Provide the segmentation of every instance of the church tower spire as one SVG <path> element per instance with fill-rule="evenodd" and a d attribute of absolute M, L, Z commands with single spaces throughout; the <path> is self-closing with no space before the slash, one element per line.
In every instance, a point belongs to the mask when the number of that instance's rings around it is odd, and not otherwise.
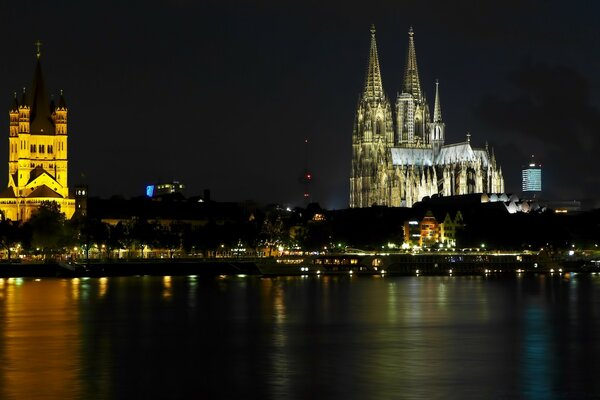
<path fill-rule="evenodd" d="M 371 35 L 371 41 L 368 65 L 364 91 L 363 98 L 368 101 L 379 101 L 383 100 L 384 96 L 382 81 L 379 62 L 377 48 L 375 32 L 376 33 L 375 27 L 373 24 L 370 29 Z"/>
<path fill-rule="evenodd" d="M 45 84 L 41 64 L 41 42 L 38 41 L 35 43 L 36 47 L 36 63 L 34 77 L 32 87 L 32 93 L 30 117 L 30 128 L 32 133 L 50 134 L 54 134 L 54 126 L 52 122 L 50 104 L 45 86 Z"/>
<path fill-rule="evenodd" d="M 420 80 L 418 71 L 414 39 L 414 33 L 412 27 L 408 31 L 409 41 L 402 91 L 398 96 L 396 104 L 396 143 L 401 146 L 415 147 L 430 146 L 430 136 L 428 133 L 428 127 L 430 123 L 430 119 L 429 108 L 425 97 L 421 89 Z"/>
<path fill-rule="evenodd" d="M 404 74 L 403 87 L 402 92 L 410 94 L 417 100 L 422 100 L 422 95 L 417 63 L 414 39 L 414 32 L 411 26 L 408 33 L 409 37 L 409 44 L 407 52 L 407 59 Z"/>
<path fill-rule="evenodd" d="M 350 182 L 350 207 L 366 207 L 375 204 L 388 204 L 387 187 L 387 173 L 391 162 L 390 149 L 394 143 L 393 115 L 391 106 L 383 88 L 375 34 L 375 27 L 371 26 L 370 32 L 371 36 L 369 57 L 364 88 L 357 109 L 352 137 L 352 166 Z"/>
<path fill-rule="evenodd" d="M 434 157 L 435 159 L 440 152 L 445 140 L 445 125 L 442 119 L 441 106 L 440 102 L 439 89 L 439 82 L 436 78 L 435 100 L 434 109 L 433 122 L 429 124 L 429 129 L 430 133 L 429 138 L 433 151 Z"/>
<path fill-rule="evenodd" d="M 439 96 L 439 82 L 436 78 L 436 89 L 435 96 L 434 111 L 433 122 L 436 123 L 442 122 L 442 117 L 440 101 Z"/>

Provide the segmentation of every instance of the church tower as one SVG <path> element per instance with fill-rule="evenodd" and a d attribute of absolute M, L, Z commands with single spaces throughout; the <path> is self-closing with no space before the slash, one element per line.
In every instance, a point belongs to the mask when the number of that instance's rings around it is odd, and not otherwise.
<path fill-rule="evenodd" d="M 25 88 L 20 101 L 15 97 L 9 112 L 9 142 L 8 187 L 0 193 L 0 208 L 3 218 L 14 220 L 28 220 L 43 201 L 57 202 L 67 219 L 73 215 L 75 208 L 74 198 L 70 197 L 68 185 L 67 124 L 68 109 L 62 91 L 57 106 L 53 100 L 49 101 L 41 66 L 41 43 L 37 42 L 36 63 L 32 86 L 28 96 Z"/>
<path fill-rule="evenodd" d="M 440 81 L 436 80 L 436 87 L 435 96 L 434 111 L 433 122 L 429 124 L 430 142 L 432 146 L 434 160 L 439 154 L 441 149 L 444 144 L 445 136 L 445 125 L 442 120 L 441 108 L 439 94 L 439 82 Z"/>
<path fill-rule="evenodd" d="M 353 156 L 350 183 L 350 207 L 369 207 L 374 204 L 387 204 L 389 198 L 388 167 L 391 163 L 389 149 L 394 143 L 393 117 L 390 103 L 384 92 L 381 75 L 374 26 L 372 26 L 369 58 L 364 88 L 358 104 L 353 131 L 352 142 Z"/>
<path fill-rule="evenodd" d="M 428 129 L 430 118 L 428 105 L 424 94 L 421 89 L 420 79 L 417 64 L 416 53 L 414 41 L 414 33 L 412 27 L 408 31 L 409 41 L 406 65 L 404 73 L 402 92 L 398 96 L 396 104 L 396 116 L 397 120 L 396 145 L 404 147 L 422 147 L 429 144 L 429 134 Z"/>

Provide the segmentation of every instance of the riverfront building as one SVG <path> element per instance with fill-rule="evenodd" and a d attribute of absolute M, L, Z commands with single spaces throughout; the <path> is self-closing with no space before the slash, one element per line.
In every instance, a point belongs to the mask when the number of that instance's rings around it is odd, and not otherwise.
<path fill-rule="evenodd" d="M 422 219 L 414 218 L 405 221 L 403 229 L 404 237 L 404 244 L 410 247 L 418 246 L 419 247 L 432 247 L 442 245 L 449 247 L 455 247 L 457 239 L 457 231 L 464 227 L 463 217 L 461 211 L 456 211 L 454 215 L 454 220 L 451 216 L 450 212 L 446 212 L 444 219 L 441 223 L 436 217 L 430 209 L 425 214 Z"/>
<path fill-rule="evenodd" d="M 420 81 L 417 63 L 413 31 L 410 29 L 406 64 L 402 89 L 394 107 L 383 89 L 374 26 L 371 30 L 371 45 L 365 84 L 357 109 L 352 138 L 352 168 L 350 182 L 350 207 L 368 207 L 375 205 L 410 207 L 425 197 L 434 195 L 449 196 L 477 193 L 503 193 L 504 181 L 501 168 L 496 161 L 493 150 L 486 144 L 484 148 L 473 148 L 468 132 L 464 142 L 451 144 L 445 143 L 445 124 L 442 117 L 439 83 L 435 82 L 435 96 L 433 117 L 431 116 L 428 102 Z"/>
<path fill-rule="evenodd" d="M 9 111 L 9 128 L 8 187 L 0 193 L 0 211 L 5 219 L 27 221 L 45 200 L 56 202 L 67 218 L 71 218 L 75 211 L 75 199 L 69 195 L 68 176 L 67 118 L 68 110 L 65 99 L 61 91 L 56 104 L 53 99 L 49 101 L 42 73 L 40 43 L 38 43 L 35 71 L 32 86 L 28 92 L 24 89 L 20 99 L 15 92 L 13 103 Z"/>

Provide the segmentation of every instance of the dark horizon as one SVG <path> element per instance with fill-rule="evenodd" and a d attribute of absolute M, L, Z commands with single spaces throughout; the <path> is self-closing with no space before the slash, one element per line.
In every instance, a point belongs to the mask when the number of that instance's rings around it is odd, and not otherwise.
<path fill-rule="evenodd" d="M 413 26 L 422 87 L 432 102 L 435 78 L 440 80 L 440 93 L 448 143 L 463 141 L 468 130 L 476 147 L 493 146 L 504 173 L 507 192 L 520 193 L 520 170 L 532 153 L 543 166 L 544 197 L 555 199 L 600 198 L 600 187 L 595 158 L 600 152 L 600 105 L 597 93 L 600 58 L 596 45 L 600 30 L 594 20 L 600 6 L 593 4 L 566 8 L 560 2 L 512 1 L 498 6 L 467 1 L 436 6 L 379 1 L 365 9 L 359 2 L 344 3 L 344 7 L 310 2 L 300 7 L 264 1 L 251 5 L 236 1 L 207 1 L 200 5 L 183 0 L 177 2 L 111 3 L 99 6 L 63 3 L 47 5 L 33 1 L 7 5 L 0 22 L 7 46 L 1 67 L 0 92 L 5 98 L 0 124 L 8 138 L 8 109 L 14 92 L 31 87 L 35 61 L 35 41 L 42 40 L 42 60 L 47 90 L 56 97 L 63 88 L 69 109 L 70 188 L 81 181 L 89 184 L 91 196 L 109 197 L 118 194 L 128 197 L 143 195 L 146 184 L 176 179 L 185 184 L 189 196 L 210 188 L 214 200 L 303 205 L 303 188 L 298 179 L 305 167 L 304 138 L 310 139 L 308 165 L 314 176 L 313 200 L 330 209 L 347 207 L 351 152 L 350 143 L 356 103 L 364 83 L 372 22 L 376 25 L 384 89 L 393 103 L 400 88 L 406 55 L 408 27 Z M 0 171 L 7 166 L 7 139 L 0 143 Z M 0 184 L 6 186 L 6 173 Z"/>

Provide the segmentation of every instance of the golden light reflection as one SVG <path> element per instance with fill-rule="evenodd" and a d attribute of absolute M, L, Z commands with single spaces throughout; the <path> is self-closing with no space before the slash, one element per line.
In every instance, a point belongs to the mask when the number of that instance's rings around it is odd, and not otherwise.
<path fill-rule="evenodd" d="M 391 322 L 396 322 L 397 316 L 397 297 L 396 286 L 395 281 L 387 284 L 388 291 L 387 289 L 388 301 L 387 307 L 388 321 Z"/>
<path fill-rule="evenodd" d="M 80 288 L 79 283 L 80 285 L 80 279 L 78 278 L 73 278 L 71 281 L 71 292 L 73 300 L 78 300 L 79 298 L 80 292 Z"/>
<path fill-rule="evenodd" d="M 446 282 L 440 282 L 437 289 L 437 301 L 438 307 L 442 309 L 446 309 L 447 305 L 447 291 Z"/>
<path fill-rule="evenodd" d="M 108 285 L 108 278 L 104 277 L 100 277 L 102 278 L 99 278 L 99 292 L 98 290 L 99 296 L 100 298 L 104 297 L 107 291 Z"/>
<path fill-rule="evenodd" d="M 0 328 L 0 352 L 2 359 L 0 366 L 0 398 L 17 399 L 52 398 L 60 399 L 81 398 L 81 384 L 80 380 L 81 363 L 79 343 L 80 335 L 78 303 L 72 300 L 72 292 L 68 284 L 54 279 L 47 279 L 41 281 L 12 279 L 4 282 L 4 299 L 0 302 L 2 321 Z"/>
<path fill-rule="evenodd" d="M 284 291 L 281 284 L 280 284 L 275 287 L 273 301 L 273 309 L 275 320 L 275 322 L 279 324 L 283 323 L 286 317 L 286 309 L 284 299 Z"/>
<path fill-rule="evenodd" d="M 163 298 L 167 299 L 171 297 L 172 295 L 172 285 L 171 276 L 164 276 L 163 279 L 163 295 L 162 293 Z"/>
<path fill-rule="evenodd" d="M 286 283 L 276 279 L 275 284 L 272 292 L 274 325 L 273 334 L 273 350 L 270 355 L 273 373 L 270 374 L 270 387 L 274 389 L 277 388 L 289 388 L 290 383 L 289 379 L 290 363 L 290 359 L 288 351 L 288 341 L 285 321 L 286 317 L 285 294 L 284 288 Z M 279 392 L 274 392 L 272 397 L 278 397 Z"/>

